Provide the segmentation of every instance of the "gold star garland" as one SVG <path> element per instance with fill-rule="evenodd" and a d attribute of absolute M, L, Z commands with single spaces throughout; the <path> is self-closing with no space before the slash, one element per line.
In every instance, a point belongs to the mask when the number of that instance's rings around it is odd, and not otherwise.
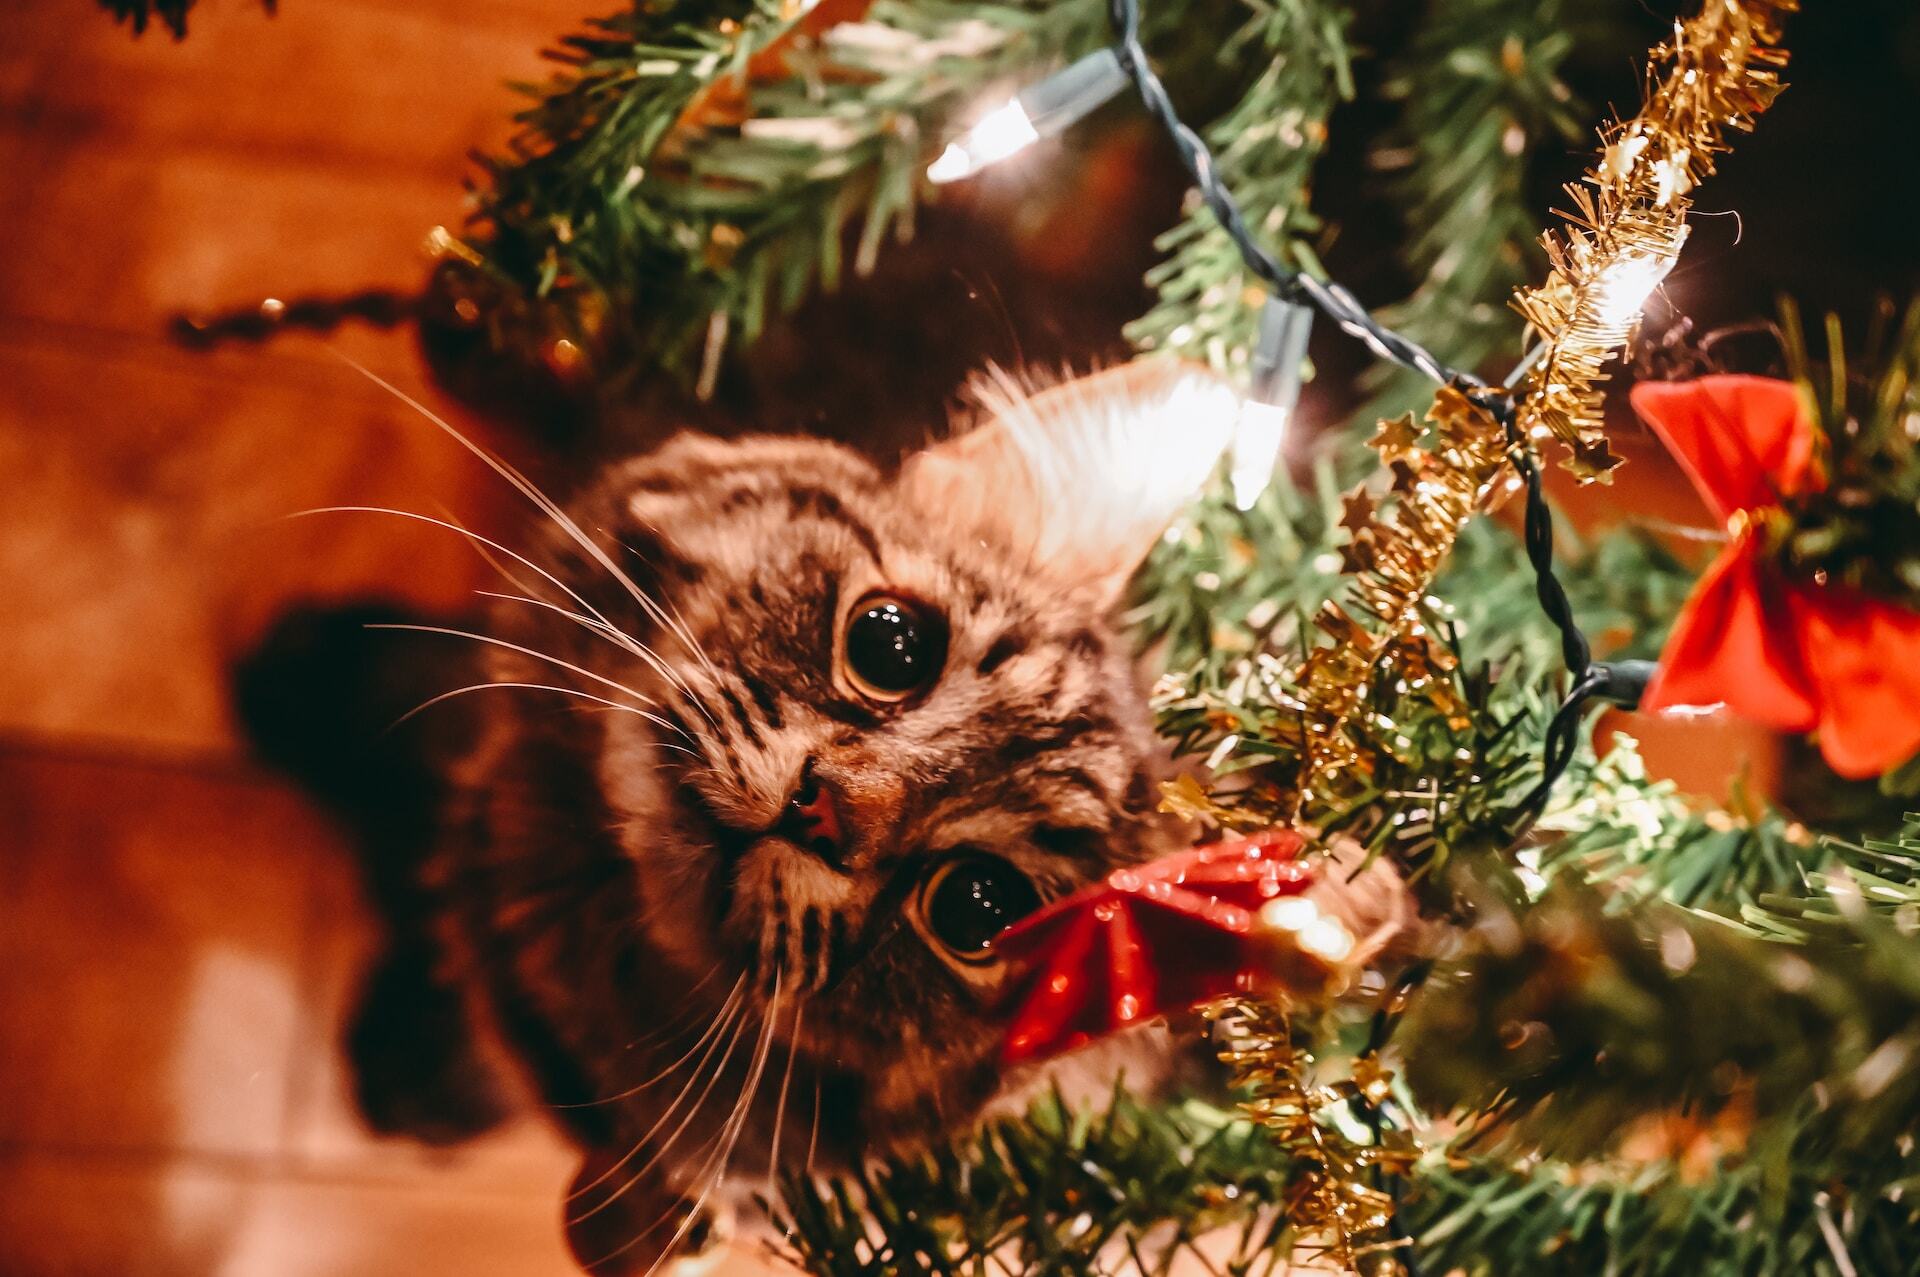
<path fill-rule="evenodd" d="M 1525 383 L 1517 421 L 1527 441 L 1556 437 L 1571 449 L 1569 466 L 1584 479 L 1604 479 L 1617 463 L 1604 439 L 1602 412 L 1604 367 L 1631 338 L 1643 303 L 1673 264 L 1686 235 L 1691 190 L 1712 170 L 1730 129 L 1746 129 L 1779 91 L 1781 21 L 1798 0 L 1707 0 L 1702 10 L 1650 54 L 1650 77 L 1664 67 L 1639 115 L 1606 131 L 1601 159 L 1583 182 L 1567 188 L 1576 206 L 1566 230 L 1544 236 L 1552 270 L 1543 284 L 1520 294 L 1515 304 L 1543 343 L 1542 357 Z M 1420 623 L 1421 604 L 1464 523 L 1496 493 L 1510 441 L 1491 414 L 1452 387 L 1441 388 L 1427 416 L 1435 442 L 1422 448 L 1423 433 L 1410 416 L 1383 424 L 1372 443 L 1392 477 L 1390 513 L 1380 516 L 1364 484 L 1344 498 L 1345 569 L 1354 579 L 1352 608 L 1329 601 L 1315 623 L 1329 642 L 1316 646 L 1296 672 L 1302 763 L 1292 811 L 1297 825 L 1322 800 L 1331 775 L 1371 771 L 1371 761 L 1349 730 L 1378 671 L 1389 666 L 1450 711 L 1452 654 Z"/>
<path fill-rule="evenodd" d="M 1235 1087 L 1246 1095 L 1241 1109 L 1303 1164 L 1284 1205 L 1298 1251 L 1308 1250 L 1345 1271 L 1383 1277 L 1404 1272 L 1396 1253 L 1404 1243 L 1393 1233 L 1394 1198 L 1376 1182 L 1383 1175 L 1402 1175 L 1411 1169 L 1418 1152 L 1406 1134 L 1387 1130 L 1378 1142 L 1359 1143 L 1322 1115 L 1340 1106 L 1379 1104 L 1389 1093 L 1390 1077 L 1369 1054 L 1356 1062 L 1348 1079 L 1324 1086 L 1311 1082 L 1312 1057 L 1294 1043 L 1287 1011 L 1271 1002 L 1230 996 L 1207 1005 L 1201 1013 L 1212 1024 L 1218 1057 L 1231 1068 Z"/>
<path fill-rule="evenodd" d="M 1566 466 L 1584 481 L 1605 481 L 1619 463 L 1607 446 L 1603 429 L 1604 366 L 1632 339 L 1643 304 L 1671 268 L 1685 242 L 1692 189 L 1714 170 L 1716 156 L 1728 150 L 1727 132 L 1747 129 L 1778 93 L 1787 54 L 1779 45 L 1784 17 L 1798 8 L 1797 0 L 1707 0 L 1698 16 L 1676 24 L 1672 40 L 1652 51 L 1649 70 L 1665 69 L 1637 117 L 1604 131 L 1601 158 L 1582 181 L 1566 188 L 1574 204 L 1566 228 L 1543 238 L 1552 269 L 1543 284 L 1519 293 L 1515 306 L 1546 346 L 1526 384 L 1518 422 L 1530 440 L 1557 439 L 1571 451 Z"/>
<path fill-rule="evenodd" d="M 1459 711 L 1449 679 L 1454 654 L 1422 625 L 1422 604 L 1465 522 L 1511 488 L 1510 450 L 1556 438 L 1570 450 L 1569 467 L 1584 480 L 1604 480 L 1618 463 L 1606 446 L 1602 415 L 1605 366 L 1631 339 L 1645 300 L 1671 268 L 1685 239 L 1691 190 L 1712 170 L 1730 129 L 1747 129 L 1781 88 L 1781 22 L 1798 0 L 1706 0 L 1703 10 L 1650 55 L 1650 69 L 1663 72 L 1639 115 L 1606 131 L 1601 159 L 1583 183 L 1568 188 L 1575 206 L 1566 229 L 1544 236 L 1551 268 L 1545 283 L 1521 293 L 1514 303 L 1544 345 L 1517 408 L 1517 441 L 1489 411 L 1449 385 L 1438 391 L 1423 428 L 1410 415 L 1382 423 L 1371 444 L 1392 480 L 1381 498 L 1365 483 L 1343 497 L 1344 570 L 1354 581 L 1349 602 L 1328 601 L 1314 621 L 1325 638 L 1295 671 L 1300 769 L 1293 801 L 1293 823 L 1307 827 L 1330 800 L 1334 776 L 1370 773 L 1374 762 L 1352 731 L 1377 676 L 1390 669 L 1447 713 Z M 1377 1144 L 1357 1143 L 1325 1116 L 1337 1104 L 1384 1099 L 1389 1075 L 1371 1055 L 1356 1062 L 1350 1079 L 1331 1087 L 1311 1083 L 1312 1058 L 1295 1046 L 1284 1004 L 1229 997 L 1202 1010 L 1214 1027 L 1218 1051 L 1247 1095 L 1244 1110 L 1304 1163 L 1286 1215 L 1302 1241 L 1351 1273 L 1400 1273 L 1393 1201 L 1378 1178 L 1408 1171 L 1417 1152 L 1410 1137 L 1390 1132 Z"/>
<path fill-rule="evenodd" d="M 1422 447 L 1423 431 L 1410 414 L 1382 424 L 1371 444 L 1393 477 L 1384 514 L 1364 483 L 1344 496 L 1342 524 L 1350 534 L 1342 550 L 1346 570 L 1353 578 L 1352 608 L 1330 599 L 1316 615 L 1315 626 L 1331 641 L 1314 647 L 1295 675 L 1302 726 L 1300 781 L 1294 795 L 1294 817 L 1299 822 L 1309 801 L 1322 798 L 1323 782 L 1338 772 L 1371 771 L 1371 760 L 1349 731 L 1379 668 L 1389 662 L 1442 710 L 1456 712 L 1451 683 L 1442 676 L 1453 667 L 1454 655 L 1421 624 L 1420 608 L 1466 520 L 1486 504 L 1507 464 L 1505 431 L 1489 412 L 1452 387 L 1442 387 L 1428 412 L 1433 442 Z"/>

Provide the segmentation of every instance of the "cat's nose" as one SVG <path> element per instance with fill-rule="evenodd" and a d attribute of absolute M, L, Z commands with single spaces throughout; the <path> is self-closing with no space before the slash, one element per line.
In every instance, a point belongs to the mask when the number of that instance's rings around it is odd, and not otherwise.
<path fill-rule="evenodd" d="M 782 824 L 784 833 L 794 842 L 835 867 L 840 867 L 845 850 L 846 840 L 840 805 L 834 786 L 822 783 L 810 758 L 804 768 L 799 783 L 789 800 Z"/>

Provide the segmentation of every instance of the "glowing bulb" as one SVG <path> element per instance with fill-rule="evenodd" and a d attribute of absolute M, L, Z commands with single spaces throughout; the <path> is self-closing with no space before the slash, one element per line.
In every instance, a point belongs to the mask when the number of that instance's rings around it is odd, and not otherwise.
<path fill-rule="evenodd" d="M 1269 929 L 1299 932 L 1321 920 L 1322 916 L 1315 902 L 1303 896 L 1292 896 L 1275 899 L 1262 906 L 1258 915 L 1260 923 Z"/>
<path fill-rule="evenodd" d="M 1643 309 L 1651 295 L 1670 271 L 1673 261 L 1670 257 L 1637 254 L 1627 256 L 1603 272 L 1597 283 L 1594 302 L 1599 322 L 1610 327 L 1628 324 Z"/>
<path fill-rule="evenodd" d="M 1029 147 L 1042 138 L 1057 135 L 1120 92 L 1128 84 L 1128 76 L 1113 49 L 1102 49 L 1077 61 L 1024 90 L 1021 94 L 987 112 L 927 167 L 927 180 L 939 185 L 962 180 Z"/>
<path fill-rule="evenodd" d="M 1233 499 L 1237 509 L 1250 510 L 1269 485 L 1276 470 L 1292 413 L 1290 407 L 1249 400 L 1243 402 L 1237 420 L 1232 448 L 1229 476 Z"/>
<path fill-rule="evenodd" d="M 1305 306 L 1270 296 L 1262 312 L 1254 349 L 1248 393 L 1237 418 L 1228 477 L 1236 506 L 1242 510 L 1250 509 L 1270 484 L 1298 398 L 1313 312 Z"/>
<path fill-rule="evenodd" d="M 1301 929 L 1298 935 L 1299 948 L 1327 962 L 1336 963 L 1347 958 L 1355 949 L 1355 940 L 1347 928 L 1337 921 L 1329 918 L 1322 918 Z"/>
<path fill-rule="evenodd" d="M 939 157 L 927 169 L 927 178 L 936 184 L 945 184 L 963 179 L 1020 151 L 1038 140 L 1040 136 L 1025 108 L 1017 98 L 991 111 L 958 139 L 950 143 Z"/>

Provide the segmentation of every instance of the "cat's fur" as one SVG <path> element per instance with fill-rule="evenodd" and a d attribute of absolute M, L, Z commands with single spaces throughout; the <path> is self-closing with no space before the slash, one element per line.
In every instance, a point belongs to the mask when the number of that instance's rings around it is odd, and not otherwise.
<path fill-rule="evenodd" d="M 1047 900 L 1170 844 L 1154 813 L 1159 756 L 1129 645 L 1112 621 L 1123 585 L 1166 522 L 1213 465 L 1233 418 L 1234 396 L 1205 375 L 1160 365 L 1119 369 L 1032 396 L 1001 383 L 982 425 L 884 472 L 842 447 L 797 439 L 684 437 L 609 472 L 544 530 L 545 546 L 504 566 L 528 601 L 502 601 L 490 615 L 488 681 L 567 688 L 599 700 L 531 690 L 493 691 L 422 885 L 440 922 L 404 941 L 381 978 L 449 1005 L 455 989 L 588 1154 L 566 1213 L 576 1256 L 598 1271 L 637 1271 L 696 1238 L 692 1208 L 717 1202 L 712 1185 L 764 1180 L 770 1165 L 830 1167 L 970 1120 L 1004 1083 L 997 1060 L 999 966 L 956 963 L 928 939 L 915 911 L 928 867 L 958 848 L 991 852 L 1024 871 Z M 898 708 L 872 703 L 848 686 L 835 646 L 847 609 L 877 588 L 919 601 L 945 617 L 950 633 L 944 668 L 932 690 Z M 781 832 L 780 819 L 808 767 L 837 797 L 846 832 L 838 855 L 822 857 Z M 442 1050 L 385 1062 L 395 1083 L 470 1093 L 479 1067 L 473 1052 Z M 363 1058 L 407 1018 L 382 1005 L 378 979 L 357 1037 Z"/>

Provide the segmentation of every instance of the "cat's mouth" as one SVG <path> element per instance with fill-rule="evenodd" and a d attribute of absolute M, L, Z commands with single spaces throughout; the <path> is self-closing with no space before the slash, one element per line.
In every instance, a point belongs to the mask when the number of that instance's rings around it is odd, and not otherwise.
<path fill-rule="evenodd" d="M 827 855 L 809 844 L 823 839 L 820 788 L 809 786 L 804 774 L 794 796 L 776 820 L 751 827 L 727 816 L 695 785 L 684 778 L 675 788 L 683 815 L 681 827 L 712 854 L 706 905 L 713 936 L 765 992 L 779 973 L 789 991 L 815 997 L 833 991 L 861 956 L 877 943 L 877 937 L 864 934 L 848 908 L 849 877 Z"/>
<path fill-rule="evenodd" d="M 718 924 L 733 909 L 733 892 L 739 880 L 739 865 L 748 853 L 779 830 L 780 821 L 756 829 L 727 820 L 699 789 L 699 785 L 683 781 L 675 786 L 690 831 L 718 857 L 718 871 L 715 875 L 714 923 Z"/>
<path fill-rule="evenodd" d="M 686 827 L 696 831 L 702 842 L 714 853 L 716 864 L 712 879 L 715 889 L 710 904 L 714 925 L 721 925 L 732 912 L 742 867 L 749 853 L 772 840 L 782 840 L 799 847 L 800 839 L 795 815 L 789 808 L 772 822 L 757 826 L 744 825 L 723 815 L 697 786 L 684 779 L 676 787 L 679 802 L 688 818 Z"/>
<path fill-rule="evenodd" d="M 682 779 L 677 787 L 682 802 L 718 856 L 730 876 L 748 850 L 770 839 L 779 839 L 843 873 L 845 832 L 835 791 L 816 780 L 810 761 L 803 771 L 792 795 L 773 821 L 752 827 L 726 818 L 690 780 Z"/>
<path fill-rule="evenodd" d="M 722 879 L 731 880 L 741 858 L 756 844 L 777 832 L 779 821 L 761 828 L 744 827 L 723 817 L 697 786 L 683 779 L 676 787 L 678 800 L 707 844 L 719 855 L 723 868 Z"/>

